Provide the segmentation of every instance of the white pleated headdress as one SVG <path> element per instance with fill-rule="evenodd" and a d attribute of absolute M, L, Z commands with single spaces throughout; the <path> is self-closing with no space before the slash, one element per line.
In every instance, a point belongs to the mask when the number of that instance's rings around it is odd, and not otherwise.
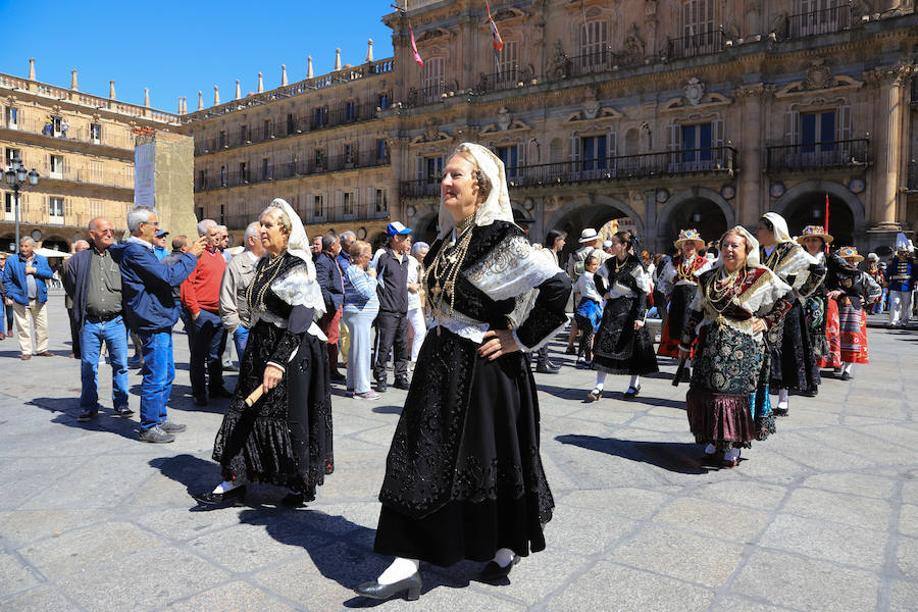
<path fill-rule="evenodd" d="M 514 221 L 504 164 L 493 152 L 481 145 L 473 143 L 462 143 L 454 150 L 450 158 L 461 152 L 469 153 L 475 160 L 480 170 L 490 181 L 492 188 L 487 198 L 480 206 L 477 213 L 475 223 L 479 226 L 491 225 L 495 221 L 500 220 L 513 223 Z M 453 230 L 455 223 L 452 216 L 443 204 L 443 199 L 441 194 L 439 214 L 439 238 L 444 238 Z"/>

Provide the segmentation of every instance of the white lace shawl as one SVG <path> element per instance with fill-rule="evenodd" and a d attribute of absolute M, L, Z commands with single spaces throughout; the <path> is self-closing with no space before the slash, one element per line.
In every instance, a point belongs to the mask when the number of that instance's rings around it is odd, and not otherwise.
<path fill-rule="evenodd" d="M 281 300 L 292 306 L 301 306 L 314 309 L 317 314 L 321 315 L 325 313 L 325 306 L 320 287 L 319 287 L 314 269 L 307 264 L 306 266 L 299 265 L 292 268 L 272 282 L 271 289 Z M 287 329 L 288 321 L 269 312 L 253 312 L 253 325 L 256 320 L 265 320 L 280 328 Z M 314 320 L 306 332 L 326 342 L 327 338 Z"/>
<path fill-rule="evenodd" d="M 761 316 L 768 313 L 776 302 L 791 291 L 791 287 L 767 267 L 757 266 L 765 272 L 757 279 L 753 285 L 738 297 L 734 296 L 732 300 L 733 304 L 755 316 Z M 691 305 L 691 310 L 704 310 L 705 319 L 699 327 L 710 323 L 718 318 L 718 314 L 706 297 L 700 284 L 699 289 L 696 293 Z M 762 337 L 752 332 L 752 319 L 741 321 L 725 318 L 723 322 L 727 325 L 739 331 L 757 337 Z"/>

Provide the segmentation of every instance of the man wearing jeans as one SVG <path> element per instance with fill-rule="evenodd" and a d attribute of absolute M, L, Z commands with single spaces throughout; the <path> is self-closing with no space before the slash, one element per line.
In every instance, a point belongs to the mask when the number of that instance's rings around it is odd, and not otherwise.
<path fill-rule="evenodd" d="M 53 274 L 46 258 L 33 252 L 36 246 L 32 237 L 23 237 L 20 242 L 19 253 L 8 260 L 3 272 L 2 280 L 7 296 L 12 302 L 22 360 L 31 360 L 33 348 L 39 356 L 49 357 L 54 355 L 48 349 L 47 287 L 46 281 L 52 278 Z M 34 321 L 35 337 L 32 337 L 31 327 Z"/>
<path fill-rule="evenodd" d="M 218 224 L 210 219 L 204 219 L 198 225 L 198 234 L 206 240 L 206 249 L 199 258 L 195 269 L 181 287 L 181 302 L 192 318 L 194 331 L 192 340 L 190 364 L 190 380 L 195 403 L 200 406 L 208 405 L 208 396 L 228 398 L 233 395 L 224 388 L 222 358 L 222 348 L 226 332 L 219 314 L 221 282 L 226 268 L 226 262 L 220 249 L 221 235 Z"/>
<path fill-rule="evenodd" d="M 223 277 L 220 293 L 220 316 L 227 333 L 232 332 L 236 351 L 241 364 L 244 353 L 250 326 L 249 309 L 247 298 L 247 291 L 254 277 L 257 263 L 264 253 L 264 249 L 259 237 L 260 222 L 253 222 L 246 228 L 243 239 L 245 248 L 244 252 L 232 258 Z"/>
<path fill-rule="evenodd" d="M 410 243 L 408 238 L 412 230 L 397 221 L 387 225 L 388 245 L 384 250 L 379 251 L 370 266 L 377 272 L 377 293 L 379 300 L 379 312 L 376 319 L 376 352 L 374 374 L 377 384 L 377 391 L 384 393 L 387 389 L 387 379 L 386 368 L 390 354 L 394 351 L 395 389 L 409 389 L 408 366 L 410 354 L 407 341 L 407 332 L 408 290 L 407 285 Z"/>
<path fill-rule="evenodd" d="M 172 265 L 167 267 L 154 256 L 152 240 L 158 225 L 157 212 L 152 208 L 140 206 L 128 213 L 128 226 L 132 235 L 126 242 L 112 246 L 109 250 L 121 270 L 123 306 L 128 325 L 141 339 L 143 358 L 140 413 L 141 417 L 140 440 L 153 443 L 165 443 L 175 441 L 174 433 L 185 430 L 184 426 L 167 421 L 166 403 L 169 399 L 174 378 L 174 367 L 171 331 L 178 319 L 179 308 L 172 295 L 173 288 L 180 285 L 195 269 L 197 258 L 204 250 L 205 239 L 200 239 Z"/>
<path fill-rule="evenodd" d="M 63 281 L 67 295 L 72 302 L 71 313 L 73 324 L 77 331 L 79 346 L 74 347 L 81 360 L 81 380 L 80 413 L 77 420 L 86 421 L 94 419 L 98 413 L 98 365 L 103 341 L 107 346 L 111 361 L 113 386 L 112 399 L 114 414 L 126 418 L 134 413 L 128 406 L 127 332 L 123 317 L 121 273 L 108 250 L 114 242 L 114 231 L 109 219 L 100 217 L 90 221 L 88 229 L 92 247 L 78 251 L 68 261 Z"/>

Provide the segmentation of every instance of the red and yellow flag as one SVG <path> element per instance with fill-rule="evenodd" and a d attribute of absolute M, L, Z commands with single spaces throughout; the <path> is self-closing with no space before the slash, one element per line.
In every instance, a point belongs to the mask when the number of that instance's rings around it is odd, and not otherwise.
<path fill-rule="evenodd" d="M 492 16 L 489 2 L 486 0 L 486 7 L 489 25 L 492 38 L 492 45 L 496 53 L 500 53 L 504 47 L 504 43 L 496 24 L 494 21 Z"/>

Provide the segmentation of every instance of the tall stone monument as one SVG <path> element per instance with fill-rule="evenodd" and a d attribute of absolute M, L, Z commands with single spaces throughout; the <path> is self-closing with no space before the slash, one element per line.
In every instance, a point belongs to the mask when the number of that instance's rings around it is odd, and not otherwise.
<path fill-rule="evenodd" d="M 172 236 L 183 233 L 193 239 L 196 235 L 196 219 L 194 207 L 194 146 L 192 137 L 158 130 L 155 134 L 138 136 L 135 146 L 134 193 L 134 204 L 157 208 L 160 227 L 170 232 Z"/>

